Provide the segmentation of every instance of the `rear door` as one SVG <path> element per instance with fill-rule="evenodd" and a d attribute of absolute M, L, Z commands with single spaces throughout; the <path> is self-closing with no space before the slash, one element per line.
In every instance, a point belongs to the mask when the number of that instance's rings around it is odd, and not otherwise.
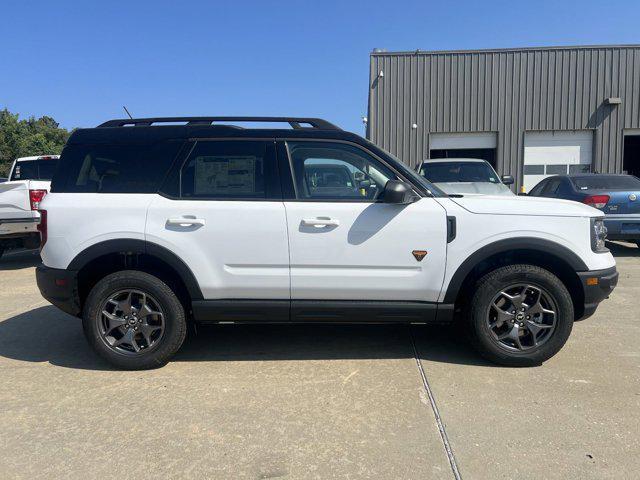
<path fill-rule="evenodd" d="M 290 245 L 291 289 L 292 300 L 355 300 L 435 302 L 440 292 L 444 273 L 447 240 L 446 212 L 433 198 L 425 198 L 408 205 L 385 204 L 380 199 L 387 180 L 399 178 L 388 165 L 358 145 L 335 141 L 292 140 L 282 144 L 279 153 L 285 159 L 280 170 L 290 169 L 294 193 L 285 202 Z"/>
<path fill-rule="evenodd" d="M 146 225 L 146 240 L 167 248 L 179 256 L 192 271 L 198 282 L 205 300 L 236 299 L 273 299 L 289 301 L 290 296 L 288 239 L 287 239 L 285 209 L 282 201 L 273 140 L 198 140 L 174 176 L 177 184 L 172 195 L 156 196 L 149 207 Z"/>

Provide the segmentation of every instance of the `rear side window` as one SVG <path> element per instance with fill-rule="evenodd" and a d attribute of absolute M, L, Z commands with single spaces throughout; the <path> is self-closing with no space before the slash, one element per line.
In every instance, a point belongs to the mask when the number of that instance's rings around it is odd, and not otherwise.
<path fill-rule="evenodd" d="M 253 200 L 281 198 L 279 190 L 279 181 L 273 141 L 210 141 L 198 141 L 181 170 L 180 181 L 182 198 L 234 200 L 244 199 Z"/>
<path fill-rule="evenodd" d="M 163 141 L 149 144 L 69 145 L 64 149 L 60 160 L 61 166 L 53 177 L 52 192 L 100 193 L 156 193 L 161 183 L 183 143 L 182 141 Z"/>
<path fill-rule="evenodd" d="M 36 160 L 17 162 L 10 180 L 51 180 L 59 160 L 50 159 L 48 160 Z"/>

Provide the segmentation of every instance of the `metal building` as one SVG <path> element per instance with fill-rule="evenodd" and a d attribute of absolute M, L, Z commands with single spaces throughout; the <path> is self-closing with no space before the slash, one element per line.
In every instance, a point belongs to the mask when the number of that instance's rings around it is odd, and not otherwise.
<path fill-rule="evenodd" d="M 554 47 L 468 51 L 398 52 L 375 51 L 371 54 L 367 138 L 414 167 L 427 158 L 465 157 L 484 158 L 493 163 L 499 173 L 515 175 L 517 188 L 523 186 L 528 190 L 544 177 L 552 174 L 590 171 L 613 173 L 628 172 L 640 176 L 640 45 L 619 46 Z"/>

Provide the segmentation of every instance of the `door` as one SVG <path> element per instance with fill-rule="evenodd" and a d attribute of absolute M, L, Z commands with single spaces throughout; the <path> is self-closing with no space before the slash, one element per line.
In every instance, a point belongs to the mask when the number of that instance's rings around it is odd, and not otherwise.
<path fill-rule="evenodd" d="M 275 153 L 274 141 L 207 140 L 197 142 L 175 178 L 179 186 L 173 199 L 157 195 L 149 207 L 146 228 L 146 240 L 169 249 L 180 257 L 192 271 L 198 282 L 205 299 L 272 299 L 289 300 L 290 289 L 289 276 L 289 258 L 285 211 L 281 196 Z"/>
<path fill-rule="evenodd" d="M 543 179 L 553 175 L 561 175 L 591 172 L 593 135 L 591 131 L 556 131 L 554 132 L 526 132 L 524 150 L 524 183 L 525 191 L 529 191 Z"/>
<path fill-rule="evenodd" d="M 291 290 L 292 300 L 359 300 L 416 301 L 435 302 L 440 292 L 444 274 L 446 251 L 446 212 L 433 198 L 423 198 L 409 205 L 386 204 L 382 202 L 383 190 L 387 180 L 399 178 L 389 166 L 356 144 L 329 141 L 296 141 L 288 141 L 285 148 L 279 149 L 289 162 L 280 162 L 292 170 L 295 198 L 285 200 L 290 246 Z M 423 259 L 420 252 L 427 252 Z"/>

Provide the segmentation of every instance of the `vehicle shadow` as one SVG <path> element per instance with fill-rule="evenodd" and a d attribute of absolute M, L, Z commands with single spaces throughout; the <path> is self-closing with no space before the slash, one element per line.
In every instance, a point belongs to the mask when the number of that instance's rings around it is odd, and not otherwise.
<path fill-rule="evenodd" d="M 640 257 L 640 249 L 635 244 L 624 242 L 607 242 L 607 246 L 611 252 L 614 257 Z"/>
<path fill-rule="evenodd" d="M 0 271 L 17 270 L 19 269 L 37 266 L 42 262 L 38 250 L 10 250 L 4 253 L 2 257 L 0 257 Z"/>
<path fill-rule="evenodd" d="M 413 358 L 415 345 L 420 357 L 425 360 L 456 364 L 489 365 L 456 335 L 453 328 L 440 326 L 374 325 L 285 325 L 222 325 L 199 327 L 196 334 L 190 334 L 173 361 L 182 362 L 306 360 L 367 359 L 392 359 Z M 90 349 L 84 337 L 79 319 L 66 315 L 52 306 L 44 306 L 14 316 L 0 322 L 0 357 L 27 362 L 44 362 L 68 368 L 94 370 L 114 370 Z"/>

